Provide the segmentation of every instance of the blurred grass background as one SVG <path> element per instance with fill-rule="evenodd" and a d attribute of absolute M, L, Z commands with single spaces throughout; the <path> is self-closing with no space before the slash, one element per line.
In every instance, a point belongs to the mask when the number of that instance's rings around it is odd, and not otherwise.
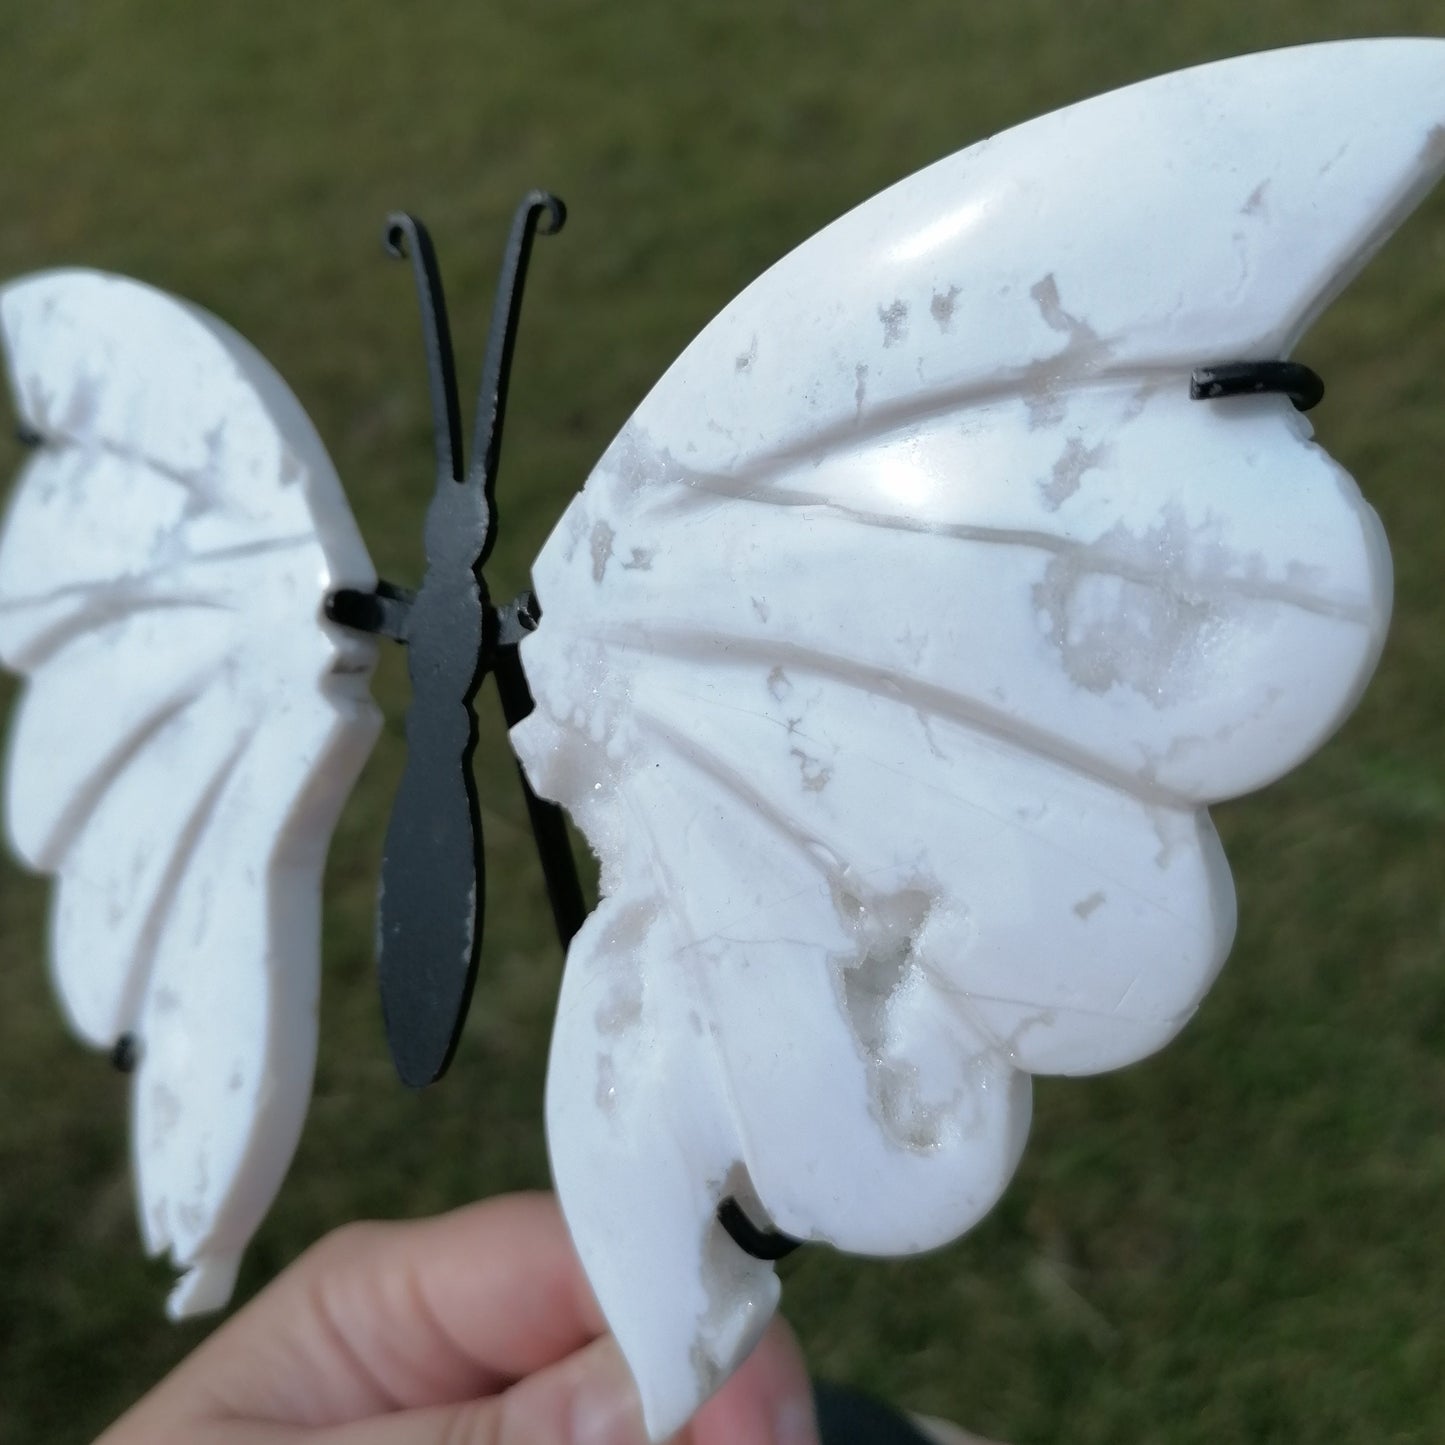
<path fill-rule="evenodd" d="M 594 459 L 676 352 L 755 273 L 843 210 L 924 163 L 1028 116 L 1153 73 L 1252 49 L 1349 35 L 1440 31 L 1439 3 L 1256 0 L 1199 7 L 1096 0 L 783 0 L 686 6 L 660 1 L 183 4 L 181 0 L 8 0 L 0 10 L 0 276 L 73 262 L 118 269 L 200 302 L 246 333 L 289 379 L 332 449 L 382 574 L 414 582 L 432 462 L 412 282 L 379 254 L 381 218 L 400 205 L 426 218 L 441 248 L 467 396 L 472 394 L 505 220 L 523 189 L 545 183 L 568 200 L 569 229 L 538 247 L 514 376 L 493 587 L 506 596 Z M 1237 878 L 1242 922 L 1233 959 L 1197 1018 L 1165 1055 L 1116 1076 L 1039 1082 L 1032 1142 L 1008 1197 L 971 1237 L 926 1260 L 881 1264 L 808 1251 L 785 1266 L 785 1303 L 819 1372 L 1023 1442 L 1445 1441 L 1445 728 L 1445 486 L 1445 195 L 1437 195 L 1328 314 L 1299 352 L 1331 386 L 1316 429 L 1382 513 L 1397 555 L 1396 623 L 1377 681 L 1340 739 L 1284 784 L 1216 812 Z M 389 727 L 338 830 L 328 871 L 323 1025 L 315 1101 L 294 1169 L 243 1270 L 243 1298 L 327 1228 L 361 1215 L 416 1215 L 547 1178 L 540 1107 L 546 1040 L 560 970 L 504 739 L 487 695 L 478 765 L 493 881 L 483 979 L 456 1066 L 440 1088 L 411 1097 L 390 1076 L 373 989 L 370 934 L 381 832 L 399 767 L 403 660 L 388 656 L 376 684 Z M 140 1260 L 126 1162 L 124 1082 L 66 1037 L 50 999 L 42 953 L 46 888 L 0 863 L 0 1442 L 86 1440 L 196 1342 L 206 1327 L 163 1322 L 168 1269 Z"/>

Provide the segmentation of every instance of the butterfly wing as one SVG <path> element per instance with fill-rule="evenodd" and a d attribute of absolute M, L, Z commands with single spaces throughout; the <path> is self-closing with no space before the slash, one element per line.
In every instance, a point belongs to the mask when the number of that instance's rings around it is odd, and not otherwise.
<path fill-rule="evenodd" d="M 989 1209 L 1014 1169 L 1028 1124 L 1030 1072 L 1090 1073 L 1143 1057 L 1182 1027 L 1224 960 L 1235 925 L 1230 875 L 1204 806 L 1263 785 L 1307 756 L 1346 716 L 1376 663 L 1389 613 L 1390 560 L 1377 518 L 1282 396 L 1191 402 L 1189 372 L 1211 362 L 1279 358 L 1445 168 L 1445 43 L 1402 41 L 1322 46 L 1252 57 L 1164 77 L 1045 117 L 941 162 L 853 211 L 762 276 L 704 331 L 650 394 L 564 515 L 534 571 L 546 620 L 521 651 L 538 710 L 512 734 L 536 790 L 567 804 L 602 861 L 602 902 L 570 949 L 552 1050 L 547 1123 L 557 1189 L 590 1279 L 639 1381 L 654 1435 L 674 1430 L 746 1353 L 777 1300 L 772 1268 L 739 1252 L 714 1219 L 721 1198 L 792 1235 L 880 1255 L 924 1249 L 955 1237 Z"/>
<path fill-rule="evenodd" d="M 320 440 L 282 380 L 245 341 L 214 318 L 132 280 L 66 270 L 27 277 L 0 290 L 0 317 L 21 428 L 38 444 L 23 472 L 0 539 L 0 661 L 28 678 L 13 728 L 6 779 L 7 822 L 16 852 L 32 867 L 55 876 L 51 958 L 57 991 L 74 1030 L 102 1048 L 132 1034 L 138 1057 L 133 1086 L 133 1151 L 145 1243 L 186 1271 L 168 1305 L 176 1316 L 222 1305 L 230 1294 L 241 1251 L 269 1206 L 294 1151 L 309 1096 L 316 1042 L 320 878 L 332 826 L 378 728 L 366 687 L 375 648 L 324 623 L 321 602 L 332 587 L 373 588 L 374 573 Z"/>

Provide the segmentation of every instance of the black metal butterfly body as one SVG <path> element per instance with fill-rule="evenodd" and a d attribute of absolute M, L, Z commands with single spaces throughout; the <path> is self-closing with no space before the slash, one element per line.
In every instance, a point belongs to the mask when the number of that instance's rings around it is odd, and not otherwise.
<path fill-rule="evenodd" d="M 513 221 L 494 309 L 469 466 L 464 468 L 454 363 L 443 293 L 433 248 L 424 227 L 411 216 L 393 215 L 388 224 L 388 249 L 412 258 L 421 310 L 433 416 L 438 479 L 425 521 L 426 574 L 415 594 L 383 582 L 374 594 L 340 590 L 327 600 L 330 620 L 406 643 L 412 699 L 406 718 L 407 757 L 384 844 L 378 903 L 378 959 L 381 999 L 390 1051 L 403 1082 L 419 1088 L 441 1077 L 454 1051 L 474 984 L 484 915 L 485 866 L 472 761 L 477 735 L 473 699 L 488 673 L 494 673 L 509 727 L 533 707 L 514 649 L 539 616 L 530 593 L 499 609 L 493 606 L 482 571 L 496 538 L 495 484 L 508 379 L 525 273 L 534 235 L 559 230 L 566 215 L 559 200 L 538 190 L 524 198 Z M 566 946 L 585 912 L 561 810 L 537 798 L 522 778 L 559 935 Z"/>

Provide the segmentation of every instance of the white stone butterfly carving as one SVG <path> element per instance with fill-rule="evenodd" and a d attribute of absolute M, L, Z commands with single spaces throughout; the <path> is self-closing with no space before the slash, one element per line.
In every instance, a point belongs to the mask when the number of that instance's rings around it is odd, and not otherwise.
<path fill-rule="evenodd" d="M 993 1205 L 1016 1165 L 1029 1121 L 1029 1073 L 1091 1073 L 1155 1051 L 1186 1022 L 1226 956 L 1235 926 L 1232 881 L 1204 805 L 1263 786 L 1310 754 L 1345 717 L 1375 666 L 1388 620 L 1392 570 L 1378 519 L 1284 396 L 1191 402 L 1189 372 L 1200 363 L 1286 357 L 1309 324 L 1445 169 L 1445 42 L 1337 44 L 1261 55 L 1168 76 L 1049 115 L 940 162 L 861 206 L 784 258 L 709 324 L 645 400 L 564 515 L 533 571 L 545 623 L 521 650 L 538 709 L 512 735 L 537 791 L 565 803 L 603 861 L 603 901 L 570 947 L 552 1046 L 547 1129 L 556 1184 L 590 1279 L 643 1389 L 650 1427 L 664 1436 L 738 1363 L 774 1309 L 774 1270 L 734 1248 L 715 1218 L 728 1194 L 783 1233 L 873 1255 L 920 1251 L 957 1237 Z"/>
<path fill-rule="evenodd" d="M 571 505 L 535 565 L 545 620 L 521 652 L 538 708 L 512 735 L 536 790 L 567 805 L 603 862 L 603 901 L 570 949 L 553 1042 L 547 1124 L 558 1193 L 587 1272 L 635 1374 L 655 1436 L 674 1431 L 742 1358 L 775 1308 L 778 1282 L 716 1222 L 729 1196 L 759 1225 L 875 1255 L 925 1250 L 967 1230 L 1006 1186 L 1028 1127 L 1030 1074 L 1115 1068 L 1159 1048 L 1189 1017 L 1226 955 L 1234 924 L 1231 878 L 1204 807 L 1263 785 L 1308 755 L 1347 715 L 1377 660 L 1389 612 L 1389 556 L 1376 517 L 1283 395 L 1192 402 L 1189 372 L 1204 363 L 1280 358 L 1445 169 L 1445 42 L 1378 40 L 1271 53 L 1166 76 L 1035 121 L 941 162 L 861 206 L 787 257 L 719 315 L 656 386 Z M 11 287 L 0 303 L 24 423 L 48 443 L 26 473 L 0 553 L 0 655 L 31 676 L 12 755 L 9 816 L 22 855 L 58 875 L 57 977 L 76 1026 L 99 1043 L 138 1033 L 137 1153 L 152 1239 L 192 1268 L 175 1306 L 214 1302 L 279 1178 L 299 1125 L 313 1045 L 316 879 L 326 835 L 374 726 L 357 686 L 367 647 L 316 625 L 326 591 L 374 580 L 316 439 L 270 370 L 225 328 L 132 283 L 60 273 Z"/>
<path fill-rule="evenodd" d="M 320 439 L 283 382 L 253 348 L 217 319 L 129 279 L 64 270 L 18 281 L 0 291 L 0 316 L 22 428 L 41 444 L 24 469 L 0 539 L 0 661 L 30 677 L 15 720 L 4 792 L 10 841 L 25 863 L 56 876 L 50 947 L 56 989 L 75 1032 L 102 1048 L 136 1040 L 131 1137 L 145 1244 L 186 1270 L 169 1303 L 176 1316 L 220 1306 L 229 1298 L 241 1252 L 268 1209 L 293 1155 L 311 1092 L 319 985 L 320 878 L 331 830 L 380 721 L 366 689 L 376 644 L 322 622 L 321 600 L 333 586 L 375 586 L 375 575 Z"/>

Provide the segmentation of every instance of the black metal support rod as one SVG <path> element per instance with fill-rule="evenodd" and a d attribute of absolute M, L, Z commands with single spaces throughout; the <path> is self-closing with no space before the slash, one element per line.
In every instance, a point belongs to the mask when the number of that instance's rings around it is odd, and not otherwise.
<path fill-rule="evenodd" d="M 520 765 L 517 769 L 527 806 L 530 823 L 543 872 L 546 889 L 559 941 L 565 952 L 587 914 L 564 811 L 556 804 L 537 797 Z M 494 670 L 505 720 L 509 729 L 531 713 L 534 705 L 515 646 L 499 647 Z"/>

